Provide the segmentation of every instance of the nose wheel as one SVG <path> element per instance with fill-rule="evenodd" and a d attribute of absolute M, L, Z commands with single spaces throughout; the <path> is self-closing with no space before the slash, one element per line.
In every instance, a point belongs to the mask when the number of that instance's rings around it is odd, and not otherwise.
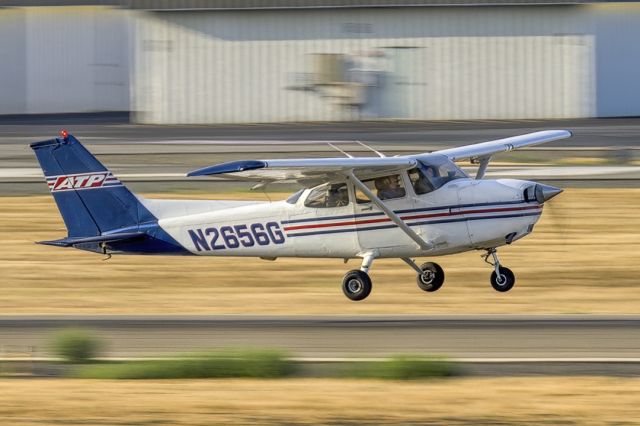
<path fill-rule="evenodd" d="M 497 291 L 502 292 L 506 292 L 512 289 L 515 283 L 515 274 L 508 268 L 501 266 L 495 249 L 488 249 L 486 255 L 484 255 L 484 261 L 494 267 L 494 270 L 491 275 L 490 282 L 493 288 Z M 492 256 L 493 262 L 488 260 L 489 256 Z"/>
<path fill-rule="evenodd" d="M 515 283 L 515 277 L 512 271 L 505 267 L 499 267 L 499 274 L 494 271 L 492 272 L 490 280 L 492 286 L 496 291 L 503 292 L 509 291 L 513 287 Z"/>

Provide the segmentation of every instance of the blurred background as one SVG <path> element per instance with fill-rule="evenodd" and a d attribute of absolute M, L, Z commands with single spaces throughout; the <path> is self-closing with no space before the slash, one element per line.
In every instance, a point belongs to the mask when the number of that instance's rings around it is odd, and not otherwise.
<path fill-rule="evenodd" d="M 640 2 L 453 0 L 0 0 L 0 377 L 0 417 L 14 424 L 536 424 L 640 424 L 640 290 L 638 286 L 640 179 Z M 516 288 L 500 295 L 489 287 L 490 269 L 476 252 L 434 259 L 444 267 L 447 278 L 444 288 L 430 295 L 417 289 L 414 272 L 396 259 L 379 261 L 373 267 L 374 292 L 365 302 L 351 303 L 340 292 L 341 277 L 355 266 L 328 259 L 244 259 L 117 256 L 103 262 L 100 255 L 35 245 L 34 241 L 58 239 L 67 234 L 28 143 L 55 137 L 62 128 L 71 132 L 132 190 L 147 197 L 279 200 L 298 189 L 295 185 L 274 185 L 252 192 L 244 182 L 184 178 L 185 172 L 224 161 L 259 158 L 342 156 L 326 143 L 333 143 L 357 157 L 372 154 L 354 141 L 362 141 L 389 155 L 418 153 L 549 129 L 571 129 L 573 138 L 495 157 L 486 178 L 510 177 L 534 180 L 566 188 L 547 206 L 534 234 L 500 251 L 501 261 L 517 274 Z M 462 163 L 471 173 L 478 166 Z"/>
<path fill-rule="evenodd" d="M 133 123 L 160 124 L 203 124 L 303 121 L 344 121 L 386 118 L 420 120 L 520 119 L 640 116 L 638 70 L 640 47 L 635 41 L 640 35 L 640 8 L 635 2 L 579 1 L 489 1 L 272 0 L 203 0 L 3 1 L 0 15 L 1 87 L 0 114 L 29 114 L 110 111 L 130 112 Z"/>

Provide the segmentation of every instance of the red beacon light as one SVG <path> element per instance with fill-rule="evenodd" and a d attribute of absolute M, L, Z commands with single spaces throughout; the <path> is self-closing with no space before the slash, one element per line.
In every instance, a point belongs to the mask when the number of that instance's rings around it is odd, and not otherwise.
<path fill-rule="evenodd" d="M 60 134 L 65 141 L 67 139 L 69 134 L 67 130 L 64 129 L 60 131 Z"/>

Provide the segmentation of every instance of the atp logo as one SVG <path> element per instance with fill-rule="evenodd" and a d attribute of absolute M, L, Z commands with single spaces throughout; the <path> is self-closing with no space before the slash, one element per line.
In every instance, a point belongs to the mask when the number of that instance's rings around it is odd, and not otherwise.
<path fill-rule="evenodd" d="M 46 179 L 51 192 L 92 189 L 110 186 L 120 185 L 120 182 L 109 172 L 101 172 L 99 173 L 91 173 L 71 175 L 65 175 L 49 177 Z"/>

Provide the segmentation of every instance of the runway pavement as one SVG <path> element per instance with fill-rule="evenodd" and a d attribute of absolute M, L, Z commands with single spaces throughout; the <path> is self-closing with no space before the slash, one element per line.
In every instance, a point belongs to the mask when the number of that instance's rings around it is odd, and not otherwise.
<path fill-rule="evenodd" d="M 333 156 L 340 155 L 327 145 L 327 141 L 342 143 L 344 148 L 355 155 L 371 155 L 362 147 L 352 143 L 356 140 L 363 141 L 390 155 L 417 153 L 511 136 L 543 129 L 557 128 L 573 130 L 573 138 L 548 144 L 533 150 L 507 154 L 497 158 L 515 161 L 522 159 L 542 163 L 533 171 L 538 180 L 553 184 L 583 185 L 586 180 L 590 185 L 635 186 L 640 179 L 640 165 L 636 164 L 640 154 L 640 118 L 615 119 L 480 121 L 400 122 L 389 121 L 374 122 L 192 126 L 164 126 L 130 125 L 122 115 L 90 116 L 61 115 L 44 117 L 0 118 L 0 194 L 46 194 L 37 163 L 27 144 L 56 136 L 61 128 L 65 128 L 75 135 L 113 171 L 135 191 L 154 192 L 200 190 L 229 190 L 226 185 L 184 178 L 186 171 L 216 163 L 246 158 L 303 157 Z M 604 164 L 594 164 L 594 168 L 547 167 L 550 158 L 585 156 L 605 158 Z M 498 168 L 494 163 L 489 171 L 501 177 L 519 177 L 527 175 L 529 168 Z"/>
<path fill-rule="evenodd" d="M 498 362 L 505 360 L 528 362 L 636 362 L 640 367 L 640 316 L 594 316 L 580 315 L 548 316 L 483 315 L 471 316 L 256 316 L 0 316 L 0 356 L 47 356 L 47 343 L 53 332 L 60 328 L 79 327 L 90 329 L 107 342 L 106 356 L 113 357 L 163 356 L 212 348 L 239 347 L 273 347 L 286 349 L 294 356 L 312 358 L 341 358 L 380 357 L 401 353 L 439 354 L 479 362 Z"/>
<path fill-rule="evenodd" d="M 207 126 L 201 125 L 182 125 L 166 126 L 129 124 L 126 115 L 85 115 L 62 114 L 45 116 L 0 117 L 0 143 L 11 143 L 49 138 L 64 128 L 84 139 L 107 144 L 114 142 L 177 140 L 319 140 L 357 140 L 403 144 L 410 142 L 438 146 L 500 138 L 515 134 L 547 129 L 568 129 L 574 133 L 574 138 L 550 145 L 561 147 L 637 147 L 640 140 L 640 118 L 525 120 L 422 121 L 377 121 L 310 123 L 223 124 Z"/>

